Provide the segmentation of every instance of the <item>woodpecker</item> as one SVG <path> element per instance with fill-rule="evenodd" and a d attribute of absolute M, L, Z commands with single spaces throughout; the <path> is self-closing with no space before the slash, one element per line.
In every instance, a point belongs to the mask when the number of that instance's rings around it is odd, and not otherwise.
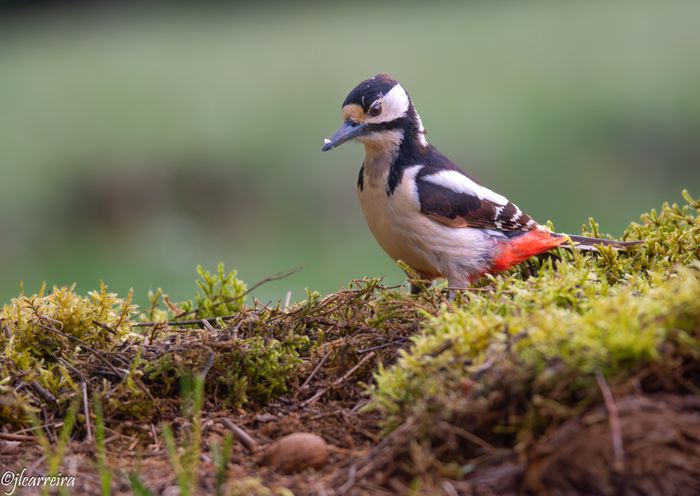
<path fill-rule="evenodd" d="M 595 250 L 595 245 L 605 245 L 623 249 L 637 242 L 622 242 L 555 233 L 545 228 L 505 197 L 487 188 L 465 172 L 426 140 L 425 129 L 409 95 L 400 83 L 386 74 L 379 74 L 360 83 L 345 97 L 341 112 L 343 124 L 330 139 L 325 139 L 322 151 L 328 151 L 350 140 L 357 140 L 365 146 L 365 156 L 357 181 L 357 193 L 364 216 L 374 237 L 391 258 L 402 261 L 427 280 L 446 278 L 450 290 L 465 289 L 484 275 L 505 271 L 534 256 L 571 242 L 581 249 Z M 412 284 L 411 289 L 414 294 L 419 289 Z"/>

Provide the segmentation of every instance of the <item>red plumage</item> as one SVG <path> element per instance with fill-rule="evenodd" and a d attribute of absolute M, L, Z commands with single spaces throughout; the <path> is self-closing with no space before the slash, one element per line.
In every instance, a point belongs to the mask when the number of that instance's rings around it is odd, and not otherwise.
<path fill-rule="evenodd" d="M 563 236 L 549 232 L 543 229 L 533 229 L 522 235 L 501 243 L 501 248 L 498 254 L 494 258 L 493 266 L 489 272 L 499 272 L 507 270 L 515 266 L 531 257 L 550 250 L 566 242 L 567 238 Z"/>

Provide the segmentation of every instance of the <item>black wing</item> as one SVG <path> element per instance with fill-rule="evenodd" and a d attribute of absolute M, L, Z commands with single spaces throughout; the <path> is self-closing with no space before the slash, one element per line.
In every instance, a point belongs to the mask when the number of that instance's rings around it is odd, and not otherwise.
<path fill-rule="evenodd" d="M 527 231 L 539 226 L 533 219 L 504 197 L 479 184 L 458 170 L 426 166 L 419 171 L 416 177 L 417 189 L 421 211 L 435 220 L 451 227 L 471 227 L 509 231 Z"/>

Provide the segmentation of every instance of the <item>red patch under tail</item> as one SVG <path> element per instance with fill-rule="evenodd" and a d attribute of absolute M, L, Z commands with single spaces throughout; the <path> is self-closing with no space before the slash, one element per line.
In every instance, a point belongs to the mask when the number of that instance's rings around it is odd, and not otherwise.
<path fill-rule="evenodd" d="M 489 272 L 499 272 L 507 270 L 524 261 L 531 257 L 550 250 L 566 242 L 568 238 L 540 229 L 534 229 L 522 235 L 501 243 L 499 252 L 494 259 L 494 262 Z"/>

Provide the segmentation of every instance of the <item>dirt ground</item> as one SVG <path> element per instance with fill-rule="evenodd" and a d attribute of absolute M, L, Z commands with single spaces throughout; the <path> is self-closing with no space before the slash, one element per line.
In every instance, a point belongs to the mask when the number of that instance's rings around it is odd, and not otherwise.
<path fill-rule="evenodd" d="M 352 367 L 329 375 L 319 360 L 309 371 L 309 381 L 265 407 L 238 409 L 217 409 L 206 403 L 202 415 L 202 449 L 198 474 L 199 494 L 216 494 L 213 446 L 220 445 L 226 431 L 234 432 L 235 442 L 222 494 L 288 494 L 279 489 L 284 487 L 297 495 L 370 495 L 419 493 L 452 495 L 581 494 L 687 495 L 700 494 L 700 402 L 696 396 L 628 394 L 615 399 L 617 426 L 601 404 L 542 437 L 528 453 L 520 453 L 514 448 L 495 447 L 486 441 L 474 461 L 476 469 L 460 480 L 429 473 L 412 479 L 406 474 L 420 472 L 420 455 L 405 456 L 407 445 L 411 451 L 412 431 L 408 422 L 383 438 L 379 425 L 381 420 L 376 413 L 362 412 L 368 398 L 357 378 L 368 379 L 377 357 L 371 350 Z M 154 494 L 175 495 L 180 493 L 159 424 L 107 420 L 106 442 L 113 494 L 133 494 L 128 475 L 133 472 Z M 328 444 L 328 457 L 319 469 L 307 468 L 293 474 L 269 463 L 269 453 L 275 442 L 290 433 L 314 433 Z M 76 435 L 65 452 L 61 472 L 76 478 L 70 494 L 101 494 L 94 440 Z M 45 474 L 47 459 L 29 430 L 0 435 L 0 465 L 6 470 Z M 175 414 L 162 418 L 180 434 L 192 426 L 185 417 Z M 19 488 L 14 494 L 40 494 L 36 488 Z M 303 461 L 308 454 L 301 450 L 290 455 Z M 46 431 L 59 433 L 60 425 L 56 424 Z M 623 451 L 617 452 L 616 441 Z M 402 469 L 409 463 L 412 470 Z"/>

